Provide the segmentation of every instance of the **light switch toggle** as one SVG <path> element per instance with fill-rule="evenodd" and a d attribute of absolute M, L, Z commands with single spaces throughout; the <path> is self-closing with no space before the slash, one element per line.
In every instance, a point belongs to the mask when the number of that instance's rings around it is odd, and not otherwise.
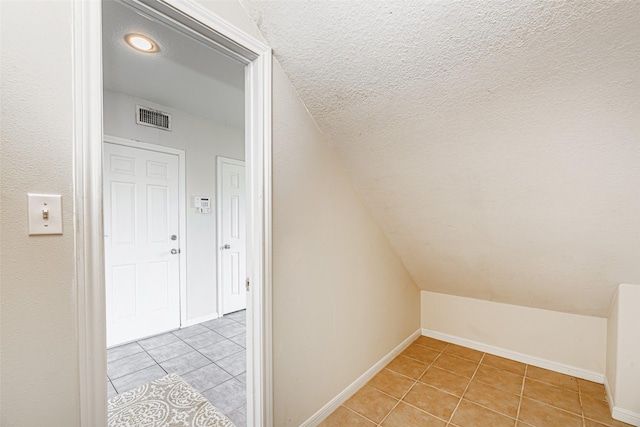
<path fill-rule="evenodd" d="M 40 194 L 28 193 L 28 200 L 29 235 L 58 234 L 62 234 L 62 195 Z"/>

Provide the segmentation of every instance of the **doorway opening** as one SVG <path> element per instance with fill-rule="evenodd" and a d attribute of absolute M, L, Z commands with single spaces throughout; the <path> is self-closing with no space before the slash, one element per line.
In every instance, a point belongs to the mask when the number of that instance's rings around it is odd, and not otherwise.
<path fill-rule="evenodd" d="M 138 344 L 142 358 L 149 356 L 160 368 L 184 370 L 197 366 L 224 374 L 235 389 L 243 379 L 246 384 L 245 407 L 231 408 L 243 413 L 247 425 L 271 426 L 270 219 L 270 91 L 271 49 L 226 23 L 208 10 L 192 1 L 126 0 L 76 3 L 76 103 L 77 178 L 75 199 L 78 224 L 78 318 L 82 425 L 103 425 L 106 402 L 105 371 L 121 379 L 128 375 L 118 370 L 129 363 L 110 364 Z M 132 34 L 150 32 L 154 53 L 136 52 L 125 44 Z M 217 168 L 224 158 L 246 162 L 246 169 L 228 172 L 229 184 L 217 183 Z M 218 202 L 224 205 L 228 224 L 218 223 Z M 243 246 L 224 261 L 216 262 L 230 246 Z M 106 345 L 121 349 L 125 353 L 105 355 Z M 230 294 L 226 293 L 217 276 L 227 278 Z M 246 358 L 230 348 L 240 348 L 247 347 Z M 156 345 L 159 341 L 178 338 L 167 346 Z M 140 123 L 139 111 L 145 111 L 147 123 Z M 102 46 L 100 34 L 103 13 L 105 22 Z M 160 61 L 144 55 L 164 54 Z M 229 243 L 222 242 L 224 235 L 236 239 Z M 238 193 L 241 184 L 246 184 L 245 194 Z M 104 70 L 104 89 L 98 70 Z M 203 371 L 193 379 L 208 378 Z M 128 381 L 118 381 L 123 392 Z M 118 328 L 112 323 L 129 319 Z M 163 130 L 153 121 L 159 116 Z M 214 345 L 223 340 L 222 351 Z"/>

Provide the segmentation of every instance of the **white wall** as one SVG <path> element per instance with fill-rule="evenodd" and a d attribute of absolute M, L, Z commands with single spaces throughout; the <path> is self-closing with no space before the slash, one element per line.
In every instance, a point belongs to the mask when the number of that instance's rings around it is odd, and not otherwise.
<path fill-rule="evenodd" d="M 609 400 L 613 410 L 613 417 L 634 425 L 640 425 L 640 285 L 620 284 L 612 303 L 609 319 L 607 357 L 607 388 Z"/>
<path fill-rule="evenodd" d="M 221 156 L 244 160 L 244 130 L 234 128 L 134 97 L 116 92 L 104 90 L 104 134 L 185 150 L 186 155 L 187 237 L 187 318 L 188 322 L 198 319 L 203 320 L 220 315 L 217 311 L 217 289 L 216 285 L 217 271 L 216 259 L 217 253 L 216 206 L 216 156 Z M 135 105 L 141 105 L 167 112 L 172 114 L 172 132 L 135 124 Z M 212 202 L 212 214 L 198 214 L 193 206 L 194 196 L 209 196 Z"/>
<path fill-rule="evenodd" d="M 79 426 L 78 374 L 73 214 L 73 144 L 71 25 L 72 9 L 70 2 L 39 2 L 1 1 L 0 6 L 0 85 L 1 168 L 0 173 L 0 284 L 0 373 L 0 423 L 3 427 L 48 425 L 53 426 Z M 28 236 L 27 215 L 27 192 L 62 194 L 64 235 Z"/>
<path fill-rule="evenodd" d="M 536 360 L 545 368 L 566 369 L 565 372 L 588 379 L 602 382 L 605 370 L 607 322 L 606 318 L 591 317 L 492 302 L 437 293 L 421 291 L 422 328 L 432 331 L 521 354 L 528 357 L 527 363 L 536 364 Z"/>

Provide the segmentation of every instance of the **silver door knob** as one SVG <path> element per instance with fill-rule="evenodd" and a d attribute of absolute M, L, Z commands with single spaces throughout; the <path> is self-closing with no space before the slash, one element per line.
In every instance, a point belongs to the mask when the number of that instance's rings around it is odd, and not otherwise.
<path fill-rule="evenodd" d="M 231 248 L 230 244 L 226 244 L 221 248 L 224 249 L 229 249 Z"/>
<path fill-rule="evenodd" d="M 176 255 L 174 254 L 178 254 L 180 253 L 180 249 L 171 249 L 171 254 Z"/>

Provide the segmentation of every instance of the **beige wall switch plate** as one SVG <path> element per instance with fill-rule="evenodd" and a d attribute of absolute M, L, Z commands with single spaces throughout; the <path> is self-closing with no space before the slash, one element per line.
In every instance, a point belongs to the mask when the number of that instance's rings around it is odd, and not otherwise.
<path fill-rule="evenodd" d="M 62 234 L 62 195 L 35 194 L 29 193 L 28 198 L 29 231 L 29 235 Z"/>

